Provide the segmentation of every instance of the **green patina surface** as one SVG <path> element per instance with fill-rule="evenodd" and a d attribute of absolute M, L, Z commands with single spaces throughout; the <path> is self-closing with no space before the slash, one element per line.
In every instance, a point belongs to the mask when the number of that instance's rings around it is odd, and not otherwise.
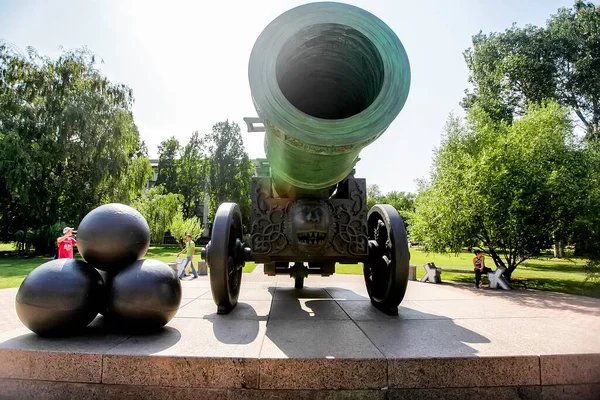
<path fill-rule="evenodd" d="M 378 18 L 359 8 L 339 3 L 313 3 L 290 10 L 273 21 L 261 34 L 252 51 L 249 67 L 249 80 L 256 109 L 266 128 L 265 151 L 270 164 L 277 192 L 301 194 L 322 193 L 346 177 L 354 167 L 363 148 L 381 136 L 403 107 L 408 95 L 410 83 L 410 68 L 408 58 L 400 41 L 392 30 Z"/>

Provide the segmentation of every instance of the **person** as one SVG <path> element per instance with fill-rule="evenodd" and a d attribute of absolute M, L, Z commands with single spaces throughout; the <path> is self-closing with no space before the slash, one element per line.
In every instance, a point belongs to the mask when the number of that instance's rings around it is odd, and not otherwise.
<path fill-rule="evenodd" d="M 195 243 L 193 242 L 190 234 L 186 234 L 186 244 L 185 248 L 180 251 L 177 256 L 181 255 L 185 250 L 186 254 L 186 262 L 179 277 L 181 280 L 185 275 L 185 271 L 189 262 L 190 265 L 194 276 L 192 279 L 198 278 L 198 274 L 193 264 L 193 258 L 195 251 Z"/>
<path fill-rule="evenodd" d="M 77 242 L 73 236 L 73 228 L 65 227 L 63 230 L 63 236 L 57 238 L 58 252 L 57 259 L 64 258 L 73 258 L 73 247 L 77 246 Z"/>
<path fill-rule="evenodd" d="M 473 259 L 473 263 L 475 274 L 476 281 L 475 285 L 476 289 L 480 287 L 482 273 L 493 272 L 490 268 L 485 267 L 485 258 L 481 250 L 475 250 L 475 258 Z"/>

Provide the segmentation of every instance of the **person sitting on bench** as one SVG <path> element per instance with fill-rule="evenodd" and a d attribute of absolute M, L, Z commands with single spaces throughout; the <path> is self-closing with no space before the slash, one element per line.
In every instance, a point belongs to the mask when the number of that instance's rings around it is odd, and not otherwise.
<path fill-rule="evenodd" d="M 475 274 L 476 284 L 475 282 L 475 287 L 478 288 L 480 287 L 482 273 L 493 272 L 490 268 L 485 267 L 485 258 L 481 250 L 475 250 L 475 258 L 473 259 L 473 263 Z"/>

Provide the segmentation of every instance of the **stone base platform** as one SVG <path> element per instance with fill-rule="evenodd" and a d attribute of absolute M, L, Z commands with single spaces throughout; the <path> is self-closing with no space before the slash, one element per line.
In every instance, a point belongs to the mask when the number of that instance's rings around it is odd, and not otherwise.
<path fill-rule="evenodd" d="M 337 275 L 328 278 L 308 277 L 305 289 L 295 290 L 291 278 L 248 274 L 243 277 L 240 304 L 229 316 L 217 315 L 210 291 L 208 277 L 183 282 L 183 300 L 178 314 L 162 331 L 150 335 L 134 336 L 110 331 L 99 316 L 81 336 L 59 339 L 40 338 L 21 325 L 14 311 L 15 289 L 0 290 L 0 399 L 255 399 L 557 399 L 600 399 L 600 299 L 526 290 L 498 291 L 448 283 L 439 285 L 411 282 L 397 317 L 384 315 L 371 306 L 361 277 Z"/>

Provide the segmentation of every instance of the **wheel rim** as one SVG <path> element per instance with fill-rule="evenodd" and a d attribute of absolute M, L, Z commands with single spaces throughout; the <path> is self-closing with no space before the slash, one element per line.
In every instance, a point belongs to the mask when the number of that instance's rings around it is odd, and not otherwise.
<path fill-rule="evenodd" d="M 368 218 L 369 250 L 368 261 L 364 263 L 364 275 L 367 288 L 371 300 L 375 305 L 384 308 L 396 308 L 403 299 L 408 281 L 408 275 L 410 255 L 408 249 L 407 238 L 402 219 L 398 213 L 391 205 L 376 205 L 369 211 Z"/>
<path fill-rule="evenodd" d="M 241 285 L 242 271 L 244 264 L 244 248 L 242 240 L 243 234 L 240 210 L 236 203 L 224 203 L 218 208 L 215 218 L 210 242 L 207 246 L 207 263 L 210 269 L 210 281 L 213 298 L 217 306 L 228 310 L 232 309 L 237 303 Z"/>

